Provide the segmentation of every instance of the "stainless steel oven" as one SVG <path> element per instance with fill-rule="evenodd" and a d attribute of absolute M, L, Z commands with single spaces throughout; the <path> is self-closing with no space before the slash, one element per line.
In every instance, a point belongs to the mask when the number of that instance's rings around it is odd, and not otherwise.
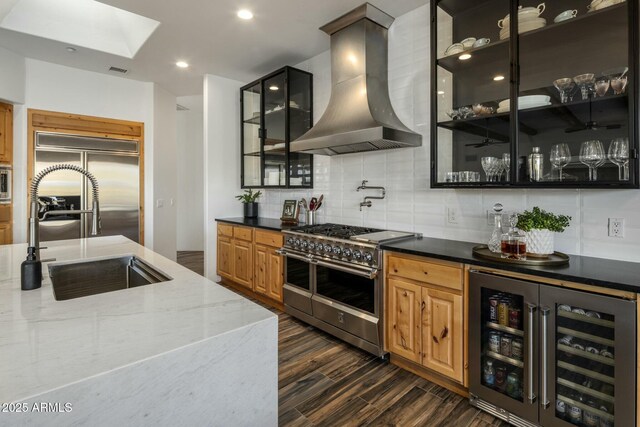
<path fill-rule="evenodd" d="M 0 164 L 0 204 L 7 204 L 11 202 L 12 196 L 12 166 L 5 164 Z"/>

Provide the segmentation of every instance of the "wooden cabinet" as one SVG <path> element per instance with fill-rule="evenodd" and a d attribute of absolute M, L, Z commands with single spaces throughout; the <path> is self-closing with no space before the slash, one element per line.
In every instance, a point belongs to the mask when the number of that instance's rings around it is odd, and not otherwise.
<path fill-rule="evenodd" d="M 388 308 L 387 326 L 388 330 L 388 340 L 387 345 L 390 352 L 394 353 L 414 362 L 420 362 L 421 352 L 421 308 L 422 286 L 397 279 L 390 278 L 387 283 L 388 289 L 388 298 L 387 302 Z"/>
<path fill-rule="evenodd" d="M 462 264 L 443 262 L 433 262 L 415 257 L 388 253 L 385 258 L 386 278 L 386 347 L 389 352 L 419 365 L 460 384 L 464 383 L 464 341 L 463 268 Z"/>
<path fill-rule="evenodd" d="M 12 163 L 13 140 L 12 136 L 13 124 L 13 111 L 12 106 L 8 104 L 0 103 L 0 163 Z"/>
<path fill-rule="evenodd" d="M 10 223 L 0 223 L 0 245 L 7 244 L 11 244 L 12 242 L 12 227 Z"/>
<path fill-rule="evenodd" d="M 250 295 L 259 299 L 263 297 L 266 302 L 272 303 L 276 302 L 281 304 L 283 300 L 284 266 L 283 257 L 276 252 L 283 245 L 283 238 L 282 233 L 231 225 L 219 222 L 218 227 L 217 256 L 217 274 L 229 281 L 227 283 Z"/>
<path fill-rule="evenodd" d="M 234 239 L 232 246 L 233 260 L 232 266 L 233 276 L 233 281 L 246 287 L 252 289 L 253 285 L 253 247 L 252 243 Z"/>

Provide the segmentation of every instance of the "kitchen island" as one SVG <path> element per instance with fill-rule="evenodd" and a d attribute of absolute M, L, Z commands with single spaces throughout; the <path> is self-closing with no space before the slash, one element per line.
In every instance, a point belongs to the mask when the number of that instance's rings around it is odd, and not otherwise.
<path fill-rule="evenodd" d="M 56 258 L 56 262 L 100 258 L 127 254 L 137 256 L 172 278 L 171 281 L 63 301 L 55 300 L 46 262 L 43 266 L 43 288 L 30 291 L 20 290 L 20 265 L 26 255 L 26 244 L 0 246 L 0 402 L 3 406 L 0 418 L 1 425 L 138 425 L 187 425 L 194 426 L 255 425 L 276 426 L 277 420 L 277 317 L 269 311 L 165 258 L 121 236 L 50 242 L 41 254 L 43 259 Z"/>

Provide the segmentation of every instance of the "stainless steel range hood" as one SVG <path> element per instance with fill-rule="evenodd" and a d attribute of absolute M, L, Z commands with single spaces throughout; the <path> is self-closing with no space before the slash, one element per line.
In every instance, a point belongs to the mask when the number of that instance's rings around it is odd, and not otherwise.
<path fill-rule="evenodd" d="M 332 155 L 406 147 L 422 146 L 422 137 L 405 126 L 396 115 L 389 100 L 388 77 L 388 30 L 394 18 L 366 2 L 361 6 L 322 27 L 321 30 L 331 35 L 332 92 L 328 107 L 316 125 L 301 137 L 291 143 L 291 151 L 327 155 Z"/>

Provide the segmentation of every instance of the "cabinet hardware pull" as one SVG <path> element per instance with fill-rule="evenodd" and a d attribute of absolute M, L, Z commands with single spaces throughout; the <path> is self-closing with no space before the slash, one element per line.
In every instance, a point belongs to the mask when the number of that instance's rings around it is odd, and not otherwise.
<path fill-rule="evenodd" d="M 437 344 L 439 344 L 439 342 L 438 338 L 434 335 L 432 337 L 433 341 Z"/>
<path fill-rule="evenodd" d="M 447 326 L 445 326 L 441 333 L 440 339 L 442 339 L 446 338 L 448 334 L 448 330 Z"/>
<path fill-rule="evenodd" d="M 401 337 L 401 344 L 404 349 L 407 349 L 406 342 L 404 338 L 404 337 L 401 336 L 400 339 Z"/>
<path fill-rule="evenodd" d="M 421 311 L 425 311 L 424 310 L 426 306 L 425 301 L 422 301 L 421 306 Z"/>
<path fill-rule="evenodd" d="M 404 291 L 403 296 L 405 297 L 409 296 L 408 295 L 407 291 Z"/>
<path fill-rule="evenodd" d="M 548 360 L 547 355 L 548 351 L 547 347 L 548 343 L 548 318 L 550 313 L 550 309 L 546 307 L 542 307 L 541 311 L 542 317 L 542 327 L 541 325 L 542 333 L 541 335 L 542 347 L 541 351 L 542 355 L 542 366 L 541 373 L 542 387 L 541 406 L 545 409 L 549 408 L 550 404 L 547 387 L 548 369 Z"/>

